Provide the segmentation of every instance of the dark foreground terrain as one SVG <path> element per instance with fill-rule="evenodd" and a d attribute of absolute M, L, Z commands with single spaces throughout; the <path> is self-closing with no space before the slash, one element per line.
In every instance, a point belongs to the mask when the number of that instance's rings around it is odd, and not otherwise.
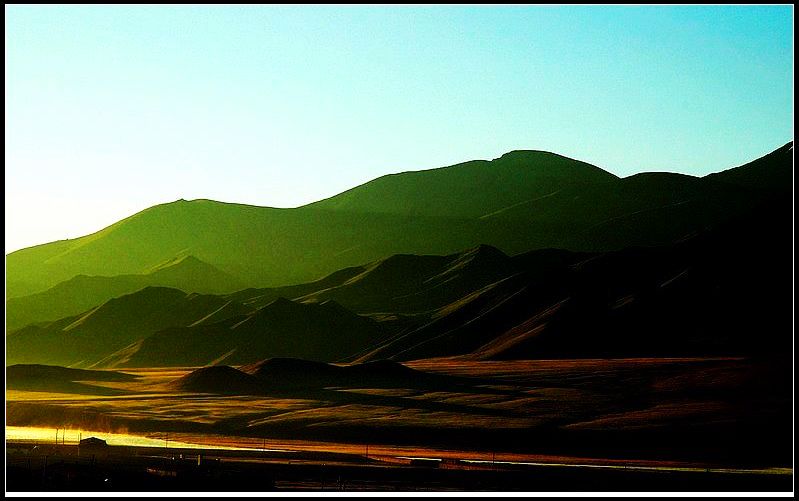
<path fill-rule="evenodd" d="M 569 491 L 786 491 L 792 483 L 791 409 L 790 363 L 785 359 L 691 358 L 545 360 L 478 362 L 453 358 L 420 360 L 404 364 L 389 361 L 350 365 L 333 365 L 289 359 L 273 359 L 249 366 L 111 371 L 81 371 L 39 366 L 8 367 L 7 414 L 7 490 L 218 491 L 264 491 L 272 489 Z M 78 450 L 80 436 L 106 438 L 111 445 L 98 451 Z M 54 446 L 55 437 L 69 437 L 65 445 Z"/>
<path fill-rule="evenodd" d="M 104 451 L 79 451 L 79 446 L 35 446 L 29 443 L 9 443 L 6 490 L 11 491 L 166 491 L 259 492 L 301 490 L 315 491 L 644 491 L 789 491 L 793 488 L 791 470 L 735 470 L 668 467 L 603 467 L 575 464 L 513 464 L 494 462 L 475 463 L 456 459 L 436 460 L 326 453 L 287 454 L 278 452 L 236 451 L 110 446 Z"/>

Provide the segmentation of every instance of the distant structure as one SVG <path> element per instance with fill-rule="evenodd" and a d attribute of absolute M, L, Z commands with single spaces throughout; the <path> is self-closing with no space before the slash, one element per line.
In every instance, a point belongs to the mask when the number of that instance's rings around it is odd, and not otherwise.
<path fill-rule="evenodd" d="M 108 445 L 106 440 L 94 437 L 88 437 L 90 438 L 83 439 L 79 441 L 79 447 L 78 454 L 81 455 L 103 456 L 108 455 Z"/>
<path fill-rule="evenodd" d="M 101 439 L 94 437 L 90 437 L 85 439 L 80 440 L 79 445 L 82 447 L 108 447 L 106 440 Z"/>

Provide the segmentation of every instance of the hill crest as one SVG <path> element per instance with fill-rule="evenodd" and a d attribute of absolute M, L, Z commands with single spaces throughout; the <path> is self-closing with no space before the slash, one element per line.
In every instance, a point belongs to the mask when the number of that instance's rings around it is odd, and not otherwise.
<path fill-rule="evenodd" d="M 552 153 L 533 150 L 515 150 L 495 159 L 466 162 L 452 166 L 384 176 L 327 199 L 296 208 L 284 209 L 218 202 L 201 199 L 153 206 L 88 236 L 19 250 L 7 256 L 7 287 L 9 298 L 41 291 L 78 274 L 95 275 L 140 274 L 185 252 L 235 277 L 247 277 L 243 287 L 272 287 L 309 282 L 339 270 L 394 254 L 426 254 L 447 255 L 480 243 L 488 243 L 511 255 L 546 247 L 582 251 L 606 251 L 634 245 L 658 245 L 671 242 L 750 207 L 758 185 L 787 190 L 792 176 L 792 149 L 789 145 L 771 155 L 775 169 L 761 169 L 762 158 L 723 176 L 729 189 L 713 184 L 711 197 L 705 196 L 701 184 L 676 194 L 670 186 L 661 187 L 653 180 L 641 188 L 593 165 Z"/>

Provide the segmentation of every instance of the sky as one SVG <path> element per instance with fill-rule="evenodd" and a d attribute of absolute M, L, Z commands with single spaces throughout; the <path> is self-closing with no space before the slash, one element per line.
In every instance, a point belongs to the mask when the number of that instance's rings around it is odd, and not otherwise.
<path fill-rule="evenodd" d="M 5 6 L 5 138 L 6 252 L 37 244 L 88 234 L 155 204 L 197 198 L 279 207 L 294 207 L 325 198 L 387 173 L 438 167 L 473 159 L 492 159 L 514 149 L 548 150 L 591 163 L 623 177 L 640 171 L 668 171 L 701 175 L 740 165 L 793 139 L 793 6 L 540 7 L 536 6 L 304 7 L 203 6 L 191 7 L 61 7 Z"/>

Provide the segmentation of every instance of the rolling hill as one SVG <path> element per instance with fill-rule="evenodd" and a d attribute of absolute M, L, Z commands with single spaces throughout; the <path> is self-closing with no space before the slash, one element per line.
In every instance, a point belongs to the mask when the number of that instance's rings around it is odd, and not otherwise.
<path fill-rule="evenodd" d="M 222 365 L 204 367 L 195 370 L 171 382 L 169 386 L 176 391 L 220 394 L 243 395 L 261 394 L 265 392 L 257 378 L 231 367 Z"/>
<path fill-rule="evenodd" d="M 319 281 L 287 287 L 243 290 L 227 296 L 231 300 L 258 307 L 268 303 L 279 297 L 285 297 L 303 302 L 319 302 L 333 300 L 358 313 L 424 313 L 445 305 L 467 293 L 511 274 L 516 270 L 510 258 L 497 249 L 486 245 L 480 246 L 447 256 L 399 254 L 359 266 L 338 271 Z"/>
<path fill-rule="evenodd" d="M 771 192 L 778 192 L 784 194 L 790 194 L 793 184 L 793 142 L 789 142 L 776 150 L 758 159 L 744 165 L 706 176 L 707 179 L 712 179 L 727 183 L 734 184 L 750 189 L 760 190 L 762 194 L 766 195 Z"/>
<path fill-rule="evenodd" d="M 316 282 L 273 289 L 249 289 L 226 295 L 188 295 L 173 289 L 149 288 L 111 301 L 84 314 L 65 318 L 45 326 L 30 326 L 9 334 L 8 359 L 102 367 L 186 366 L 251 363 L 266 358 L 272 359 L 270 370 L 280 369 L 279 357 L 299 358 L 321 362 L 456 357 L 479 360 L 590 357 L 745 355 L 782 352 L 789 346 L 790 338 L 779 335 L 787 326 L 791 281 L 784 271 L 791 258 L 791 199 L 777 196 L 761 202 L 754 210 L 672 244 L 598 253 L 581 253 L 552 249 L 537 250 L 511 257 L 485 245 L 447 256 L 399 255 L 337 272 Z M 276 295 L 289 292 L 293 301 Z"/>
<path fill-rule="evenodd" d="M 495 160 L 382 178 L 334 198 L 297 209 L 270 209 L 202 201 L 160 205 L 81 240 L 75 248 L 61 242 L 9 255 L 8 266 L 41 256 L 53 270 L 100 259 L 106 268 L 147 265 L 140 274 L 99 277 L 76 276 L 42 293 L 8 300 L 7 363 L 41 363 L 80 367 L 125 367 L 248 364 L 265 358 L 288 357 L 324 362 L 443 357 L 495 359 L 781 353 L 786 348 L 785 327 L 792 247 L 791 193 L 783 186 L 787 173 L 792 174 L 792 143 L 745 166 L 702 178 L 665 173 L 647 173 L 619 179 L 587 164 L 539 152 L 515 152 Z M 484 243 L 453 252 L 415 254 L 404 252 L 353 263 L 316 280 L 269 288 L 249 288 L 227 293 L 237 280 L 199 257 L 191 244 L 207 234 L 217 237 L 200 242 L 212 257 L 237 261 L 242 277 L 300 268 L 351 260 L 360 253 L 381 255 L 376 248 L 445 248 L 461 241 L 499 240 L 512 247 L 526 238 L 574 244 L 512 253 Z M 474 206 L 453 205 L 449 214 L 434 215 L 448 179 L 455 187 L 479 181 L 499 197 L 475 196 Z M 335 253 L 328 247 L 337 232 L 362 241 L 351 252 Z M 222 292 L 218 294 L 187 293 L 174 288 L 149 286 L 153 281 Z M 196 232 L 196 225 L 223 230 Z M 516 181 L 518 190 L 498 188 Z M 518 202 L 523 193 L 535 197 Z M 384 211 L 374 204 L 384 199 Z"/>
<path fill-rule="evenodd" d="M 137 292 L 112 299 L 83 313 L 40 325 L 31 325 L 12 332 L 6 336 L 7 364 L 24 363 L 39 363 L 77 367 L 89 367 L 108 355 L 167 327 L 195 324 L 211 318 L 218 320 L 250 311 L 247 307 L 232 303 L 219 296 L 212 295 L 188 294 L 176 289 L 160 287 L 147 287 Z"/>
<path fill-rule="evenodd" d="M 162 264 L 145 274 L 106 276 L 93 276 L 79 275 L 60 283 L 45 291 L 27 296 L 11 298 L 6 303 L 6 327 L 9 332 L 29 324 L 53 321 L 66 316 L 78 314 L 103 303 L 110 299 L 135 292 L 149 286 L 155 286 L 175 288 L 186 292 L 209 293 L 220 293 L 229 292 L 242 288 L 241 283 L 231 276 L 192 256 L 184 256 Z"/>
<path fill-rule="evenodd" d="M 280 298 L 250 313 L 234 316 L 215 322 L 204 322 L 193 325 L 166 328 L 152 334 L 121 350 L 121 354 L 112 354 L 98 364 L 105 367 L 194 366 L 220 364 L 244 364 L 271 357 L 290 357 L 332 362 L 349 356 L 379 341 L 384 332 L 376 321 L 352 313 L 331 300 L 316 304 L 303 304 Z"/>
<path fill-rule="evenodd" d="M 443 168 L 409 172 L 384 176 L 330 198 L 304 206 L 309 208 L 358 213 L 387 213 L 413 217 L 428 216 L 468 219 L 478 218 L 536 198 L 544 197 L 567 186 L 583 188 L 618 181 L 617 177 L 593 165 L 544 151 L 519 150 L 507 153 L 491 161 L 480 160 L 467 162 Z"/>
<path fill-rule="evenodd" d="M 250 287 L 272 287 L 309 282 L 338 270 L 400 254 L 424 254 L 449 255 L 480 244 L 492 245 L 510 256 L 539 248 L 560 248 L 575 251 L 609 251 L 637 245 L 664 245 L 748 210 L 763 196 L 763 186 L 783 185 L 786 171 L 792 173 L 792 142 L 768 157 L 737 168 L 736 172 L 701 178 L 668 174 L 641 175 L 620 179 L 590 164 L 540 151 L 514 151 L 492 161 L 474 161 L 447 167 L 385 176 L 325 200 L 290 210 L 216 202 L 208 200 L 180 201 L 151 207 L 88 236 L 19 250 L 7 255 L 7 295 L 12 298 L 39 292 L 78 275 L 103 275 L 143 274 L 177 256 L 189 254 L 237 278 Z"/>
<path fill-rule="evenodd" d="M 172 381 L 170 385 L 174 390 L 205 393 L 239 395 L 276 394 L 287 392 L 320 390 L 330 387 L 357 387 L 367 382 L 374 388 L 397 388 L 420 387 L 446 383 L 451 387 L 457 383 L 462 383 L 462 379 L 418 371 L 399 363 L 385 360 L 348 365 L 335 365 L 327 363 L 290 358 L 271 358 L 237 368 L 224 365 L 202 367 Z"/>
<path fill-rule="evenodd" d="M 760 355 L 790 353 L 790 303 L 792 282 L 789 272 L 791 257 L 791 199 L 783 196 L 765 202 L 752 212 L 678 243 L 654 248 L 633 248 L 591 255 L 565 255 L 563 260 L 548 267 L 548 274 L 523 272 L 483 288 L 435 312 L 427 323 L 392 336 L 378 348 L 361 354 L 357 360 L 383 359 L 404 360 L 454 356 L 469 359 L 520 359 L 654 356 Z M 528 263 L 541 251 L 534 251 L 519 260 Z"/>

